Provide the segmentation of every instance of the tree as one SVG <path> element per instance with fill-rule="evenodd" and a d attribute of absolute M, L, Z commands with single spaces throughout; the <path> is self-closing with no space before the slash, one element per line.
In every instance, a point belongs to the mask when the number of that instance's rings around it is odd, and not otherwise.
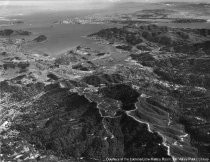
<path fill-rule="evenodd" d="M 10 40 L 10 38 L 14 31 L 10 29 L 5 29 L 4 31 L 5 35 L 9 37 L 9 42 Z"/>

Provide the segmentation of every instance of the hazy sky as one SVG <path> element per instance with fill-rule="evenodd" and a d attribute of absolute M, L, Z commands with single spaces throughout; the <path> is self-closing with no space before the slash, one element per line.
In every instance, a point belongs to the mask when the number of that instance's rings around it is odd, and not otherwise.
<path fill-rule="evenodd" d="M 176 1 L 183 2 L 183 1 L 188 2 L 193 2 L 191 1 L 198 2 L 209 2 L 210 0 L 0 0 L 0 1 L 5 2 L 21 1 L 30 1 L 28 2 L 33 1 L 49 1 L 54 2 L 65 1 L 77 3 L 82 3 L 80 2 L 87 3 L 91 3 L 95 2 L 93 3 L 108 2 L 119 2 L 117 1 L 126 2 L 132 1 L 137 2 L 157 2 L 161 1 L 176 2 Z"/>
<path fill-rule="evenodd" d="M 48 5 L 50 2 L 51 4 L 54 3 L 59 3 L 64 1 L 69 3 L 76 4 L 82 4 L 80 3 L 87 4 L 92 4 L 97 3 L 97 4 L 101 3 L 102 4 L 106 3 L 121 2 L 132 2 L 130 1 L 137 2 L 160 2 L 164 1 L 171 2 L 185 2 L 183 1 L 188 2 L 210 2 L 210 0 L 5 0 L 0 0 L 0 5 L 9 5 L 9 4 L 11 5 L 17 2 L 25 2 L 27 4 L 31 3 L 33 4 L 38 1 L 38 2 L 45 3 L 47 2 L 45 1 L 47 1 Z"/>
<path fill-rule="evenodd" d="M 119 0 L 0 0 L 0 17 L 4 16 L 8 16 L 18 14 L 25 14 L 37 12 L 42 11 L 49 11 L 70 10 L 85 10 L 102 9 L 110 6 L 113 2 L 117 2 Z"/>
<path fill-rule="evenodd" d="M 14 14 L 18 14 L 42 11 L 51 10 L 56 10 L 54 11 L 61 10 L 71 10 L 96 9 L 100 9 L 108 7 L 114 3 L 115 2 L 160 2 L 164 1 L 171 2 L 184 2 L 182 1 L 189 2 L 210 2 L 210 0 L 0 0 L 0 17 L 2 16 Z"/>

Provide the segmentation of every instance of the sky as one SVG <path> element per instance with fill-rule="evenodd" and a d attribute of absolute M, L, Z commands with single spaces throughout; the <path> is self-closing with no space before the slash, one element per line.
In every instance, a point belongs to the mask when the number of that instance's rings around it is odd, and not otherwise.
<path fill-rule="evenodd" d="M 5 3 L 9 2 L 11 3 L 17 1 L 29 1 L 27 2 L 34 1 L 48 1 L 53 2 L 66 1 L 76 3 L 100 3 L 104 2 L 102 3 L 111 2 L 120 2 L 118 1 L 125 2 L 133 1 L 136 2 L 146 2 L 144 1 L 151 2 L 166 1 L 170 2 L 168 1 L 173 2 L 177 2 L 175 1 L 184 2 L 182 1 L 190 2 L 194 1 L 195 2 L 209 2 L 209 0 L 0 0 L 0 2 L 7 2 Z"/>
<path fill-rule="evenodd" d="M 41 3 L 54 4 L 62 2 L 64 2 L 64 1 L 69 4 L 71 4 L 69 3 L 77 5 L 82 4 L 108 4 L 116 2 L 148 2 L 160 2 L 164 1 L 171 2 L 184 2 L 182 1 L 189 2 L 210 2 L 210 0 L 0 0 L 0 4 L 1 6 L 6 5 L 20 4 L 21 1 L 23 3 L 20 5 L 29 5 L 27 4 L 35 5 L 37 3 Z"/>
<path fill-rule="evenodd" d="M 185 1 L 188 2 L 210 2 L 210 0 L 0 0 L 0 17 L 3 16 L 13 14 L 18 14 L 43 11 L 52 10 L 56 11 L 61 10 L 81 10 L 85 9 L 85 10 L 89 9 L 89 10 L 106 8 L 110 6 L 116 2 L 149 2 L 163 2 L 161 1 L 174 2 L 178 1 L 181 2 Z"/>
<path fill-rule="evenodd" d="M 0 0 L 0 18 L 2 17 L 14 15 L 23 15 L 27 14 L 40 12 L 44 11 L 44 12 L 48 11 L 52 11 L 77 10 L 86 10 L 103 9 L 110 6 L 114 2 L 120 1 L 118 0 Z"/>

